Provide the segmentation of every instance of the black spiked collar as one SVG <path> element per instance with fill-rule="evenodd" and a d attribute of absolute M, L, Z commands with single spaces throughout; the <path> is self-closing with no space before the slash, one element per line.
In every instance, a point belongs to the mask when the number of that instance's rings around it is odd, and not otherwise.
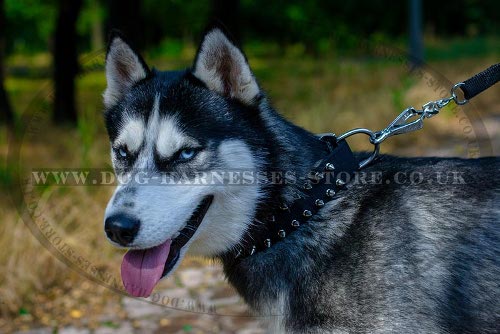
<path fill-rule="evenodd" d="M 310 220 L 327 202 L 335 198 L 337 194 L 346 188 L 346 184 L 359 168 L 359 164 L 345 140 L 337 140 L 334 134 L 321 136 L 320 140 L 328 147 L 328 154 L 307 174 L 297 182 L 303 182 L 302 191 L 290 204 L 280 201 L 260 210 L 256 216 L 254 224 L 247 232 L 239 246 L 229 255 L 237 260 L 250 256 L 258 252 L 264 251 L 285 238 Z"/>

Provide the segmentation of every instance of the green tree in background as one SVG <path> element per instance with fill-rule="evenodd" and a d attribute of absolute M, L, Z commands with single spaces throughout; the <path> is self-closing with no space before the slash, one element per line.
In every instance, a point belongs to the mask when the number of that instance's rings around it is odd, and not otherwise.
<path fill-rule="evenodd" d="M 78 61 L 77 44 L 76 21 L 79 15 L 82 5 L 82 0 L 58 0 L 59 9 L 55 32 L 53 57 L 54 61 L 54 82 L 55 92 L 53 121 L 58 124 L 67 123 L 74 125 L 77 121 L 77 112 L 75 104 L 75 79 L 79 68 Z"/>
<path fill-rule="evenodd" d="M 297 42 L 306 44 L 308 48 L 317 48 L 324 40 L 333 38 L 337 48 L 348 48 L 353 38 L 366 38 L 374 34 L 395 38 L 407 38 L 408 1 L 371 1 L 291 0 L 241 0 L 237 1 L 219 0 L 164 0 L 84 0 L 81 13 L 77 23 L 79 52 L 85 52 L 103 44 L 103 38 L 112 26 L 121 29 L 142 48 L 154 47 L 166 38 L 192 42 L 197 40 L 212 17 L 220 18 L 236 37 L 240 35 L 242 40 L 270 41 L 284 45 Z M 426 32 L 442 36 L 471 36 L 484 34 L 495 35 L 499 29 L 500 0 L 442 0 L 439 4 L 430 0 L 422 0 L 423 25 Z M 58 0 L 4 0 L 7 19 L 7 53 L 24 53 L 45 51 L 49 48 L 55 27 L 58 5 Z M 443 14 L 442 8 L 446 8 L 446 15 Z"/>
<path fill-rule="evenodd" d="M 214 18 L 222 22 L 237 41 L 249 43 L 265 52 L 285 52 L 295 50 L 313 55 L 331 53 L 350 56 L 359 52 L 359 43 L 366 40 L 403 46 L 408 44 L 408 1 L 393 1 L 385 0 L 373 1 L 289 0 L 189 0 L 64 0 L 2 0 L 7 26 L 1 17 L 0 46 L 0 105 L 3 119 L 12 119 L 12 114 L 7 112 L 8 100 L 4 93 L 2 77 L 7 74 L 35 76 L 45 78 L 53 69 L 56 94 L 53 119 L 58 123 L 75 123 L 77 115 L 74 105 L 74 79 L 78 71 L 77 55 L 103 48 L 110 29 L 115 28 L 122 30 L 135 46 L 155 56 L 175 54 L 198 43 L 201 33 Z M 470 39 L 466 51 L 479 52 L 492 48 L 485 37 L 497 36 L 499 29 L 500 0 L 442 0 L 439 4 L 429 0 L 422 0 L 422 25 L 425 37 L 451 38 Z M 456 55 L 462 54 L 462 49 L 450 47 L 446 50 L 440 49 L 434 53 Z M 2 72 L 4 54 L 7 61 L 6 73 Z M 50 50 L 52 58 L 46 56 Z"/>
<path fill-rule="evenodd" d="M 0 0 L 0 121 L 5 122 L 11 124 L 13 121 L 13 114 L 12 110 L 4 85 L 4 80 L 5 76 L 4 69 L 5 48 L 6 36 L 5 34 L 6 30 L 6 25 L 4 7 L 4 0 Z"/>
<path fill-rule="evenodd" d="M 7 35 L 7 42 L 6 47 L 7 53 L 21 53 L 25 54 L 42 51 L 46 51 L 50 49 L 55 23 L 57 12 L 57 5 L 56 0 L 46 0 L 42 1 L 34 0 L 5 0 L 5 11 L 8 24 L 6 31 Z"/>
<path fill-rule="evenodd" d="M 105 21 L 106 7 L 102 0 L 85 0 L 77 23 L 78 36 L 84 36 L 83 41 L 87 40 L 88 42 L 81 46 L 83 49 L 87 49 L 93 51 L 101 50 L 106 44 L 105 38 L 104 21 Z"/>

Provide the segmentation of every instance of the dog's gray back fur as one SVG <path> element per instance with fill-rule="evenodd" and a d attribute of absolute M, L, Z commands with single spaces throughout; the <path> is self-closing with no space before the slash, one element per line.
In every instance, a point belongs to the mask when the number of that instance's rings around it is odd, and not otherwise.
<path fill-rule="evenodd" d="M 408 159 L 383 156 L 378 163 L 366 169 L 366 173 L 383 172 L 380 181 L 364 184 L 354 184 L 337 200 L 328 204 L 317 218 L 265 252 L 247 258 L 236 267 L 226 266 L 228 277 L 249 304 L 257 308 L 267 307 L 263 303 L 273 300 L 284 305 L 273 309 L 274 316 L 282 312 L 287 329 L 300 332 L 410 333 L 498 333 L 500 324 L 499 209 L 499 196 L 498 157 L 473 160 L 425 158 Z M 418 185 L 409 183 L 395 184 L 396 172 L 408 175 L 415 172 L 425 176 L 425 182 Z M 442 184 L 437 175 L 447 174 L 451 171 L 459 172 L 459 179 Z"/>
<path fill-rule="evenodd" d="M 274 320 L 282 321 L 286 332 L 392 333 L 498 333 L 500 329 L 500 196 L 500 158 L 463 159 L 455 158 L 401 158 L 385 155 L 370 167 L 363 170 L 337 199 L 327 204 L 314 219 L 268 250 L 249 257 L 240 262 L 223 257 L 224 270 L 230 281 L 250 306 Z M 292 171 L 297 175 L 304 175 L 323 156 L 318 151 L 318 140 L 309 133 L 283 119 L 263 98 L 258 111 L 264 123 L 263 136 L 273 138 L 267 150 L 274 150 L 273 170 Z M 285 198 L 298 190 L 292 185 L 281 190 L 280 196 Z M 367 157 L 361 154 L 359 160 Z"/>

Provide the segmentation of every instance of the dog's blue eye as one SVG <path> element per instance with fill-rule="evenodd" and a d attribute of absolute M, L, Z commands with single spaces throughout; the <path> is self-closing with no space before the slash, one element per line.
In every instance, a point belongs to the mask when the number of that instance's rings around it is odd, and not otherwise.
<path fill-rule="evenodd" d="M 182 160 L 188 160 L 194 157 L 196 153 L 196 150 L 194 149 L 189 148 L 187 149 L 183 149 L 179 154 L 179 158 Z"/>
<path fill-rule="evenodd" d="M 119 153 L 120 157 L 125 158 L 129 155 L 128 154 L 127 150 L 121 147 L 118 150 L 118 155 Z"/>

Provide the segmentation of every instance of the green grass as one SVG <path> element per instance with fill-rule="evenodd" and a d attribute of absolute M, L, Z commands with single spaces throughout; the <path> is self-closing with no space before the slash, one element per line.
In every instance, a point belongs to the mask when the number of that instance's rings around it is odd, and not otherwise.
<path fill-rule="evenodd" d="M 443 60 L 451 61 L 463 58 L 474 58 L 483 57 L 487 55 L 498 55 L 500 48 L 500 39 L 493 37 L 478 37 L 474 38 L 470 38 L 466 39 L 462 38 L 456 38 L 449 40 L 444 43 L 441 41 L 430 41 L 427 45 L 425 52 L 426 58 L 431 61 L 445 61 Z"/>

